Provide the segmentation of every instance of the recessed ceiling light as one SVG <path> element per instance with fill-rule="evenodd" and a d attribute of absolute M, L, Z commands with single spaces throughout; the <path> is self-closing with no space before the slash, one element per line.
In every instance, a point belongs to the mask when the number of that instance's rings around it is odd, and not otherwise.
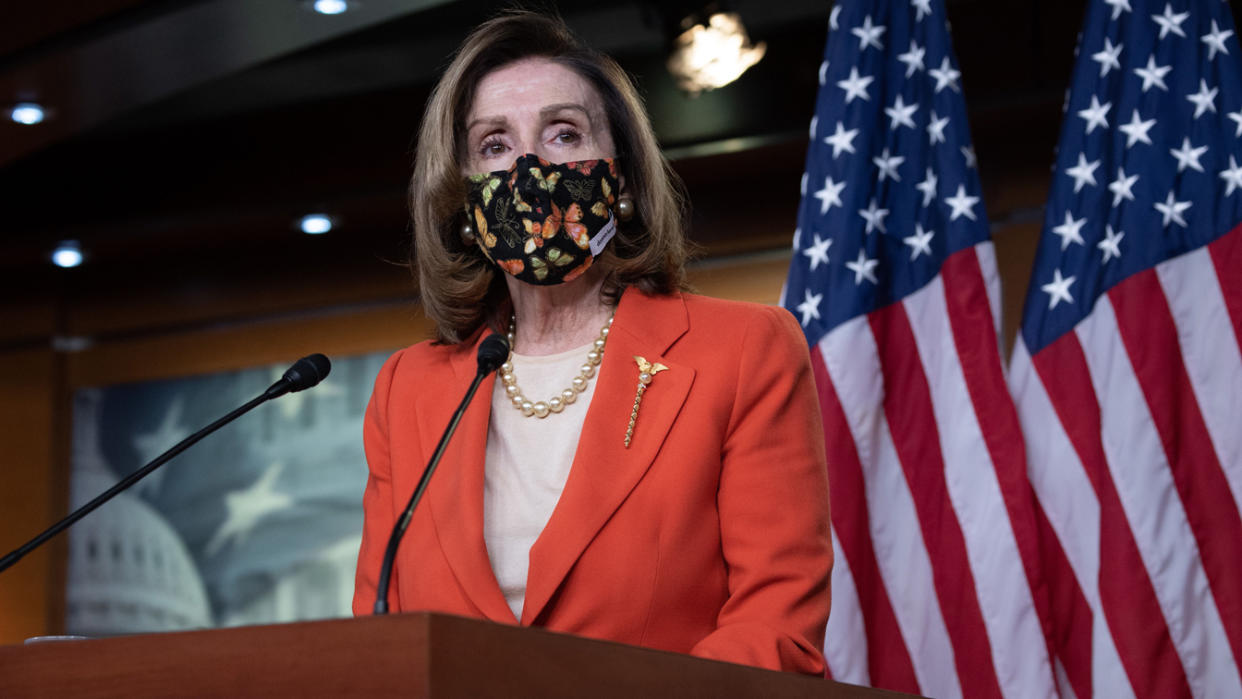
<path fill-rule="evenodd" d="M 301 231 L 307 234 L 315 235 L 327 233 L 333 228 L 334 223 L 331 217 L 325 214 L 318 213 L 314 214 L 309 214 L 301 218 L 298 224 Z"/>
<path fill-rule="evenodd" d="M 27 125 L 33 125 L 44 121 L 46 114 L 44 108 L 37 103 L 23 102 L 13 106 L 9 112 L 10 119 L 17 123 Z"/>
<path fill-rule="evenodd" d="M 351 3 L 346 0 L 313 0 L 311 7 L 315 12 L 326 15 L 336 15 L 341 14 L 350 9 Z"/>
<path fill-rule="evenodd" d="M 79 266 L 83 261 L 83 255 L 78 241 L 71 240 L 61 242 L 51 255 L 51 259 L 54 264 L 63 268 L 71 268 Z"/>

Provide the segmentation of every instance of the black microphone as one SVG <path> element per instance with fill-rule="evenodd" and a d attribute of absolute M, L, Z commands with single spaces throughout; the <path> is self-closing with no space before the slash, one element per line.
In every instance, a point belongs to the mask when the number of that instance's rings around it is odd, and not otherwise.
<path fill-rule="evenodd" d="M 131 474 L 103 493 L 59 521 L 29 541 L 0 559 L 0 572 L 6 570 L 23 557 L 109 500 L 208 435 L 267 400 L 315 386 L 330 373 L 330 361 L 323 354 L 313 354 L 299 360 L 275 383 L 262 394 L 179 442 L 149 463 Z"/>
<path fill-rule="evenodd" d="M 493 372 L 502 364 L 508 360 L 511 349 L 505 337 L 498 333 L 493 333 L 481 343 L 477 356 L 478 367 L 477 371 L 479 376 L 485 376 Z"/>
<path fill-rule="evenodd" d="M 300 359 L 283 374 L 282 378 L 265 391 L 264 396 L 268 399 L 272 399 L 290 392 L 296 392 L 310 388 L 316 385 L 329 375 L 331 366 L 330 361 L 322 354 L 316 353 Z"/>
<path fill-rule="evenodd" d="M 420 479 L 405 509 L 396 522 L 388 541 L 377 584 L 377 592 L 373 610 L 374 615 L 388 614 L 387 598 L 393 563 L 400 542 L 439 462 L 448 444 L 478 387 L 486 376 L 493 372 L 509 358 L 510 348 L 505 336 L 494 332 L 480 344 L 477 355 L 477 372 L 465 395 L 459 404 Z"/>

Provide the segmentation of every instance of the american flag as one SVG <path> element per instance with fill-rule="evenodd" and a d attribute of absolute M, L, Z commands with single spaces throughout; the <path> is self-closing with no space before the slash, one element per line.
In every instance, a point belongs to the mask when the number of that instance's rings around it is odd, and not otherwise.
<path fill-rule="evenodd" d="M 1242 355 L 1238 352 L 1242 328 L 1242 93 L 1239 44 L 1228 5 L 1219 0 L 1092 0 L 1087 10 L 1042 235 L 1009 376 L 1024 430 L 1051 603 L 1053 648 L 1061 688 L 1079 696 L 1242 697 L 1239 661 L 1242 656 Z"/>
<path fill-rule="evenodd" d="M 999 281 L 967 123 L 962 87 L 942 0 L 859 0 L 837 3 L 831 14 L 789 276 L 782 303 L 801 320 L 810 346 L 827 438 L 834 549 L 833 602 L 824 649 L 831 676 L 839 680 L 939 697 L 1051 696 L 1056 693 L 1046 637 L 1047 603 L 1040 576 L 1037 526 L 1017 415 L 1006 385 L 998 345 Z"/>

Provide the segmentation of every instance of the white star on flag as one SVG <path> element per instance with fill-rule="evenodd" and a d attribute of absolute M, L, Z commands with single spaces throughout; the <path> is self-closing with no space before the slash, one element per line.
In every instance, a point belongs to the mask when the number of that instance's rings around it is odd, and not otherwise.
<path fill-rule="evenodd" d="M 1072 243 L 1076 243 L 1082 245 L 1086 244 L 1080 233 L 1087 220 L 1085 216 L 1081 219 L 1075 220 L 1070 212 L 1066 210 L 1065 219 L 1063 223 L 1051 229 L 1053 233 L 1061 237 L 1061 248 L 1063 251 Z"/>
<path fill-rule="evenodd" d="M 919 46 L 913 38 L 910 43 L 910 48 L 908 52 L 898 55 L 897 60 L 906 64 L 907 68 L 906 73 L 906 78 L 910 78 L 916 71 L 925 70 L 924 59 L 926 53 L 926 49 Z"/>
<path fill-rule="evenodd" d="M 852 262 L 846 262 L 845 266 L 855 272 L 855 284 L 860 286 L 864 278 L 874 284 L 878 282 L 874 272 L 875 267 L 878 265 L 878 259 L 870 259 L 866 257 L 865 250 L 860 249 L 858 259 Z"/>
<path fill-rule="evenodd" d="M 1139 175 L 1126 176 L 1123 167 L 1119 167 L 1117 178 L 1107 187 L 1114 195 L 1112 206 L 1116 207 L 1123 199 L 1134 201 L 1135 197 L 1132 191 L 1132 188 L 1139 178 Z"/>
<path fill-rule="evenodd" d="M 951 64 L 949 57 L 943 57 L 941 65 L 938 69 L 932 69 L 928 71 L 930 75 L 936 79 L 936 84 L 933 92 L 937 94 L 947 86 L 955 91 L 961 91 L 956 81 L 961 77 L 960 71 L 954 69 Z"/>
<path fill-rule="evenodd" d="M 1187 223 L 1181 214 L 1193 206 L 1190 201 L 1176 201 L 1174 192 L 1170 191 L 1165 202 L 1156 202 L 1153 207 L 1163 215 L 1163 220 L 1162 224 L 1166 229 L 1172 221 L 1183 227 L 1187 227 Z"/>
<path fill-rule="evenodd" d="M 1042 285 L 1040 289 L 1050 295 L 1049 309 L 1055 308 L 1059 302 L 1063 300 L 1067 303 L 1072 304 L 1074 300 L 1068 290 L 1070 285 L 1077 279 L 1074 275 L 1064 279 L 1059 268 L 1054 271 L 1054 278 L 1052 282 Z"/>
<path fill-rule="evenodd" d="M 1163 90 L 1167 91 L 1168 87 L 1163 79 L 1172 69 L 1172 65 L 1164 66 L 1158 66 L 1155 62 L 1154 54 L 1149 57 L 1146 68 L 1135 68 L 1134 73 L 1143 79 L 1142 92 L 1146 93 L 1153 85 L 1158 87 Z"/>
<path fill-rule="evenodd" d="M 1212 32 L 1201 37 L 1201 41 L 1209 46 L 1209 61 L 1213 60 L 1218 52 L 1228 55 L 1230 53 L 1224 43 L 1226 39 L 1235 33 L 1231 30 L 1226 30 L 1222 31 L 1218 26 L 1217 22 L 1214 18 L 1211 22 Z"/>
<path fill-rule="evenodd" d="M 918 104 L 905 105 L 902 96 L 898 94 L 892 107 L 885 108 L 885 112 L 890 118 L 890 129 L 895 130 L 900 126 L 906 126 L 913 129 L 916 128 L 912 116 L 918 108 Z"/>
<path fill-rule="evenodd" d="M 1185 33 L 1180 26 L 1190 15 L 1189 12 L 1174 14 L 1172 11 L 1171 4 L 1166 3 L 1163 15 L 1152 15 L 1152 19 L 1160 26 L 1160 30 L 1158 39 L 1163 39 L 1171 32 L 1183 38 L 1187 37 Z"/>
<path fill-rule="evenodd" d="M 1227 113 L 1228 117 L 1237 124 L 1237 130 L 1234 137 L 1242 137 L 1242 108 L 1237 112 Z"/>
<path fill-rule="evenodd" d="M 1090 135 L 1096 126 L 1108 129 L 1107 113 L 1112 105 L 1110 101 L 1101 105 L 1096 95 L 1092 95 L 1091 104 L 1088 108 L 1079 111 L 1077 115 L 1086 120 L 1086 133 Z"/>
<path fill-rule="evenodd" d="M 865 100 L 870 100 L 867 88 L 874 78 L 870 76 L 860 76 L 856 67 L 851 67 L 850 75 L 847 79 L 836 82 L 838 86 L 846 91 L 845 102 L 847 104 L 851 103 L 855 97 L 860 97 Z"/>
<path fill-rule="evenodd" d="M 1103 251 L 1103 258 L 1102 262 L 1106 264 L 1113 258 L 1120 258 L 1121 254 L 1119 244 L 1125 234 L 1120 231 L 1114 231 L 1111 225 L 1106 225 L 1105 233 L 1106 237 L 1097 243 L 1097 248 Z"/>
<path fill-rule="evenodd" d="M 903 156 L 891 156 L 888 148 L 885 148 L 879 156 L 873 158 L 873 162 L 879 170 L 877 178 L 877 182 L 881 182 L 887 177 L 899 182 L 901 179 L 896 168 L 906 160 Z"/>
<path fill-rule="evenodd" d="M 879 208 L 876 200 L 872 198 L 867 209 L 860 209 L 859 214 L 866 222 L 865 229 L 865 233 L 870 234 L 874 229 L 878 229 L 882 233 L 887 233 L 884 221 L 885 217 L 889 214 L 889 210 Z"/>
<path fill-rule="evenodd" d="M 812 245 L 802 252 L 810 261 L 810 270 L 814 271 L 821 262 L 826 265 L 829 263 L 828 249 L 833 243 L 833 239 L 822 240 L 818 234 L 814 234 Z"/>
<path fill-rule="evenodd" d="M 977 220 L 972 208 L 980 201 L 980 197 L 966 196 L 964 185 L 959 185 L 955 196 L 951 197 L 945 199 L 945 203 L 951 206 L 950 221 L 954 221 L 961 216 L 965 216 L 972 220 Z"/>
<path fill-rule="evenodd" d="M 945 129 L 950 123 L 950 117 L 938 117 L 935 110 L 931 110 L 929 123 L 926 128 L 932 145 L 946 142 Z"/>
<path fill-rule="evenodd" d="M 1116 20 L 1124 10 L 1125 12 L 1133 11 L 1129 4 L 1129 0 L 1104 0 L 1105 4 L 1112 6 L 1112 13 L 1111 20 Z"/>
<path fill-rule="evenodd" d="M 928 167 L 926 171 L 926 179 L 916 185 L 916 189 L 923 193 L 923 207 L 928 206 L 935 196 L 938 179 L 931 167 Z"/>
<path fill-rule="evenodd" d="M 1095 169 L 1099 167 L 1101 161 L 1099 160 L 1088 162 L 1084 153 L 1079 154 L 1077 166 L 1067 169 L 1066 174 L 1075 180 L 1074 192 L 1078 194 L 1087 183 L 1093 186 L 1097 185 L 1094 175 Z"/>
<path fill-rule="evenodd" d="M 1126 134 L 1127 138 L 1126 148 L 1133 147 L 1134 144 L 1140 141 L 1148 145 L 1153 144 L 1148 134 L 1151 128 L 1157 123 L 1157 119 L 1153 119 L 1145 121 L 1141 120 L 1138 110 L 1134 109 L 1132 113 L 1132 120 L 1127 124 L 1118 125 L 1118 130 Z"/>
<path fill-rule="evenodd" d="M 1196 148 L 1191 147 L 1190 139 L 1185 137 L 1181 149 L 1170 149 L 1170 152 L 1178 163 L 1177 171 L 1180 172 L 1189 167 L 1199 172 L 1204 172 L 1204 169 L 1200 163 L 1201 156 L 1208 151 L 1208 146 L 1203 146 Z"/>
<path fill-rule="evenodd" d="M 1120 44 L 1113 46 L 1110 39 L 1106 37 L 1104 46 L 1102 50 L 1092 55 L 1092 59 L 1096 61 L 1100 64 L 1100 77 L 1105 77 L 1111 69 L 1121 70 L 1121 65 L 1119 61 L 1119 57 L 1123 47 L 1124 46 Z"/>
<path fill-rule="evenodd" d="M 1197 106 L 1194 113 L 1194 118 L 1197 119 L 1208 111 L 1216 114 L 1216 109 L 1214 101 L 1220 89 L 1214 87 L 1209 91 L 1205 80 L 1201 79 L 1199 92 L 1186 96 L 1188 100 Z"/>
<path fill-rule="evenodd" d="M 865 50 L 869 47 L 873 47 L 880 51 L 884 48 L 879 38 L 886 30 L 886 26 L 873 26 L 871 16 L 867 15 L 862 26 L 852 29 L 851 32 L 860 39 L 860 50 Z"/>
<path fill-rule="evenodd" d="M 802 315 L 801 323 L 804 327 L 809 323 L 811 319 L 820 320 L 819 308 L 823 295 L 821 294 L 812 294 L 808 288 L 805 292 L 804 301 L 797 305 L 797 309 Z"/>
<path fill-rule="evenodd" d="M 1238 188 L 1242 187 L 1242 168 L 1236 162 L 1235 156 L 1230 155 L 1230 166 L 1219 173 L 1219 177 L 1225 180 L 1227 184 L 1225 196 L 1231 196 Z"/>
<path fill-rule="evenodd" d="M 916 22 L 921 21 L 924 17 L 933 14 L 930 5 L 931 0 L 911 0 L 911 4 L 917 11 L 916 18 Z"/>
<path fill-rule="evenodd" d="M 915 232 L 913 235 L 903 238 L 903 242 L 911 247 L 911 260 L 915 259 L 921 254 L 926 254 L 930 257 L 932 254 L 930 243 L 935 234 L 931 231 L 924 231 L 921 224 L 915 223 Z"/>
<path fill-rule="evenodd" d="M 833 157 L 836 158 L 843 152 L 855 153 L 855 149 L 852 142 L 859 132 L 859 129 L 844 129 L 843 122 L 839 121 L 834 132 L 831 136 L 824 138 L 824 142 L 833 147 Z"/>
<path fill-rule="evenodd" d="M 816 192 L 815 191 L 814 197 L 820 200 L 821 206 L 820 213 L 822 215 L 827 213 L 833 205 L 843 206 L 840 195 L 846 186 L 844 181 L 838 184 L 830 177 L 826 177 L 824 187 Z"/>
<path fill-rule="evenodd" d="M 973 146 L 964 146 L 960 149 L 965 159 L 966 168 L 977 168 L 977 157 Z"/>

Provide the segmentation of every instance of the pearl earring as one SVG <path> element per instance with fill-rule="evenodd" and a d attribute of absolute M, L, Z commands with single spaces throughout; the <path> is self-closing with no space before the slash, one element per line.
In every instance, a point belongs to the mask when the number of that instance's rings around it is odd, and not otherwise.
<path fill-rule="evenodd" d="M 627 196 L 621 196 L 616 202 L 614 210 L 618 218 L 623 222 L 627 222 L 633 218 L 635 211 L 635 205 L 633 199 Z"/>
<path fill-rule="evenodd" d="M 469 221 L 465 221 L 461 226 L 459 233 L 461 239 L 464 245 L 468 247 L 472 246 L 476 243 L 476 238 L 474 228 Z"/>

